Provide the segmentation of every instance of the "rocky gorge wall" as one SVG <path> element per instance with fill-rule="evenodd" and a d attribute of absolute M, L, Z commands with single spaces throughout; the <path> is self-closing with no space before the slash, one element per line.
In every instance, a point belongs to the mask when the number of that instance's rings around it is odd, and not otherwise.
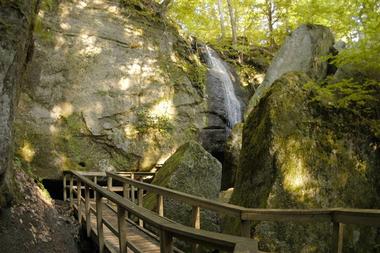
<path fill-rule="evenodd" d="M 297 29 L 292 35 L 298 36 L 288 38 L 274 59 L 267 73 L 266 80 L 272 80 L 272 84 L 263 88 L 264 93 L 257 94 L 251 111 L 248 115 L 243 128 L 242 146 L 239 164 L 236 175 L 235 188 L 231 198 L 231 203 L 254 208 L 282 208 L 286 209 L 331 208 L 339 207 L 350 208 L 378 209 L 380 205 L 379 168 L 380 155 L 379 148 L 379 135 L 374 126 L 378 124 L 378 85 L 373 87 L 367 94 L 376 94 L 371 97 L 366 97 L 360 102 L 368 106 L 364 108 L 349 102 L 346 108 L 332 107 L 333 103 L 316 98 L 316 90 L 323 90 L 328 83 L 342 80 L 342 76 L 332 75 L 326 80 L 327 63 L 295 66 L 297 62 L 314 62 L 326 54 L 333 44 L 333 36 L 326 27 L 308 25 Z M 258 222 L 252 226 L 253 235 L 259 242 L 260 250 L 275 252 L 330 252 L 332 228 L 330 223 L 310 224 L 301 224 L 294 222 Z M 345 232 L 344 252 L 375 252 L 379 245 L 380 235 L 378 230 L 371 228 L 346 225 Z M 324 50 L 311 50 L 308 56 L 298 49 L 304 41 L 308 47 Z M 233 230 L 234 224 L 228 223 L 225 230 Z M 359 84 L 365 85 L 364 79 L 358 79 Z M 286 64 L 293 60 L 292 69 Z M 312 43 L 304 38 L 313 37 Z M 279 75 L 284 69 L 288 70 Z M 357 95 L 355 90 L 352 96 Z"/>
<path fill-rule="evenodd" d="M 9 203 L 12 198 L 12 187 L 13 174 L 12 170 L 13 162 L 13 152 L 14 148 L 13 141 L 13 122 L 20 90 L 20 86 L 24 83 L 25 73 L 30 63 L 33 53 L 33 36 L 34 18 L 38 10 L 39 0 L 22 1 L 9 0 L 7 1 L 0 1 L 0 98 L 0 207 Z"/>
<path fill-rule="evenodd" d="M 173 26 L 164 22 L 161 18 L 142 6 L 127 2 L 123 7 L 116 1 L 94 0 L 84 1 L 62 1 L 54 11 L 44 11 L 40 13 L 40 25 L 37 33 L 36 53 L 30 73 L 33 82 L 22 91 L 16 124 L 17 134 L 17 154 L 34 173 L 43 178 L 58 178 L 63 169 L 100 170 L 110 169 L 149 170 L 172 154 L 178 146 L 190 140 L 199 140 L 199 133 L 206 123 L 205 83 L 205 67 Z"/>

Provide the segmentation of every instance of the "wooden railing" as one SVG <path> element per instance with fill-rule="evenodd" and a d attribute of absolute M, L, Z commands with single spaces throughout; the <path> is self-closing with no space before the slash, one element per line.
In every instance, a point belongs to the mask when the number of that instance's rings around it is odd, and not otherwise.
<path fill-rule="evenodd" d="M 123 192 L 125 197 L 119 195 L 109 190 L 113 188 L 112 180 L 107 179 L 107 189 L 97 184 L 95 178 L 105 176 L 106 174 L 98 173 L 83 173 L 72 171 L 64 171 L 64 200 L 67 200 L 67 188 L 69 191 L 69 200 L 72 207 L 76 206 L 78 211 L 78 218 L 81 223 L 82 215 L 85 216 L 87 235 L 90 236 L 91 230 L 91 214 L 95 215 L 97 226 L 97 236 L 99 252 L 104 252 L 105 246 L 103 225 L 107 226 L 119 239 L 119 248 L 122 253 L 127 252 L 127 247 L 134 252 L 140 252 L 133 244 L 127 241 L 126 229 L 128 212 L 142 221 L 159 230 L 160 246 L 160 252 L 168 253 L 173 251 L 173 238 L 177 238 L 198 245 L 205 245 L 230 252 L 239 253 L 257 253 L 257 242 L 251 239 L 207 231 L 185 226 L 172 221 L 156 214 L 142 207 L 142 193 L 137 194 L 139 206 L 127 198 L 128 190 L 127 184 L 123 184 Z M 105 199 L 117 205 L 117 217 L 118 229 L 114 228 L 109 221 L 105 220 L 102 214 Z M 96 207 L 94 210 L 91 206 L 90 190 L 94 192 Z M 116 174 L 107 174 L 108 178 L 126 178 Z M 132 182 L 143 183 L 132 179 L 128 179 Z M 76 195 L 76 205 L 74 202 L 74 195 Z M 84 199 L 82 193 L 83 189 L 85 194 Z M 69 177 L 69 185 L 66 184 Z M 142 188 L 138 188 L 140 193 Z M 89 178 L 94 178 L 94 181 Z"/>
<path fill-rule="evenodd" d="M 362 225 L 380 227 L 380 210 L 368 209 L 345 209 L 341 208 L 319 209 L 260 209 L 246 208 L 239 206 L 214 201 L 166 188 L 138 181 L 113 173 L 106 173 L 109 178 L 122 183 L 127 192 L 131 189 L 135 189 L 139 192 L 137 201 L 139 206 L 143 206 L 143 191 L 156 194 L 157 196 L 157 211 L 160 216 L 164 216 L 164 198 L 170 198 L 184 202 L 192 206 L 193 210 L 193 218 L 192 223 L 195 229 L 199 229 L 201 224 L 200 217 L 200 212 L 201 208 L 211 210 L 223 215 L 228 215 L 236 217 L 240 219 L 241 227 L 240 235 L 246 237 L 251 237 L 251 222 L 256 221 L 300 222 L 323 222 L 332 223 L 333 230 L 332 239 L 332 252 L 337 253 L 341 253 L 343 246 L 343 236 L 345 224 Z"/>

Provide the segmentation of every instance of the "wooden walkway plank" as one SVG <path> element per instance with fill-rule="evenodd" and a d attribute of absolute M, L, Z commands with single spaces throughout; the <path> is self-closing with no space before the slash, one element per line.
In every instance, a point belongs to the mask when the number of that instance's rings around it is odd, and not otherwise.
<path fill-rule="evenodd" d="M 140 252 L 153 253 L 160 253 L 160 246 L 159 241 L 137 228 L 138 224 L 134 225 L 126 221 L 127 225 L 126 235 L 126 241 L 133 244 Z M 108 251 L 113 253 L 115 252 L 119 252 L 119 240 L 118 236 L 113 233 L 108 227 L 103 224 L 104 244 Z M 119 233 L 117 217 L 114 210 L 112 210 L 108 203 L 108 207 L 106 201 L 103 201 L 102 215 L 103 219 L 108 221 L 114 228 Z M 90 219 L 91 229 L 94 234 L 98 237 L 97 230 L 97 223 L 95 215 L 91 214 Z M 86 215 L 83 215 L 85 210 L 85 206 L 81 204 L 82 214 L 82 219 L 86 220 Z M 96 205 L 95 201 L 91 201 L 91 206 L 96 210 Z M 135 252 L 128 247 L 126 252 L 129 253 Z M 76 204 L 75 209 L 78 213 L 78 207 Z M 83 223 L 86 224 L 86 222 Z"/>

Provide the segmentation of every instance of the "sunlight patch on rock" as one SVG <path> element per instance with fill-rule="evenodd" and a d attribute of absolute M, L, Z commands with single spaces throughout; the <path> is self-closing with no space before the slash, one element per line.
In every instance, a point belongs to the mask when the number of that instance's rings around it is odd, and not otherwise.
<path fill-rule="evenodd" d="M 150 111 L 150 115 L 155 118 L 164 117 L 168 117 L 166 118 L 172 119 L 175 114 L 175 109 L 171 100 L 162 100 L 154 106 L 153 107 Z"/>
<path fill-rule="evenodd" d="M 63 117 L 67 117 L 71 115 L 74 111 L 74 108 L 72 104 L 67 102 L 64 102 L 54 106 L 50 114 L 51 118 L 55 120 L 56 120 L 63 116 Z"/>
<path fill-rule="evenodd" d="M 24 141 L 24 145 L 20 148 L 19 152 L 21 156 L 25 161 L 30 162 L 32 161 L 34 157 L 36 152 L 32 145 L 28 141 Z"/>

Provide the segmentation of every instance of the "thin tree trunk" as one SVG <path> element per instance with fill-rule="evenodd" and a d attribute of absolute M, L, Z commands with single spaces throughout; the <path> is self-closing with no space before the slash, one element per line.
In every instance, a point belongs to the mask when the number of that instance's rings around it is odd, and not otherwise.
<path fill-rule="evenodd" d="M 231 0 L 227 0 L 228 7 L 230 16 L 231 27 L 232 33 L 232 42 L 233 46 L 236 46 L 237 44 L 237 32 L 236 21 L 233 6 L 232 8 Z"/>
<path fill-rule="evenodd" d="M 224 19 L 224 15 L 223 11 L 222 0 L 218 0 L 218 8 L 220 21 L 221 33 L 221 37 L 219 37 L 223 40 L 225 38 L 225 34 Z"/>
<path fill-rule="evenodd" d="M 269 33 L 269 43 L 270 47 L 274 47 L 275 45 L 275 43 L 273 35 L 273 15 L 273 7 L 274 9 L 273 1 L 271 0 L 266 0 L 267 14 L 268 27 Z"/>
<path fill-rule="evenodd" d="M 170 4 L 171 4 L 172 0 L 163 0 L 160 5 L 160 13 L 163 17 L 165 15 L 167 11 Z"/>

